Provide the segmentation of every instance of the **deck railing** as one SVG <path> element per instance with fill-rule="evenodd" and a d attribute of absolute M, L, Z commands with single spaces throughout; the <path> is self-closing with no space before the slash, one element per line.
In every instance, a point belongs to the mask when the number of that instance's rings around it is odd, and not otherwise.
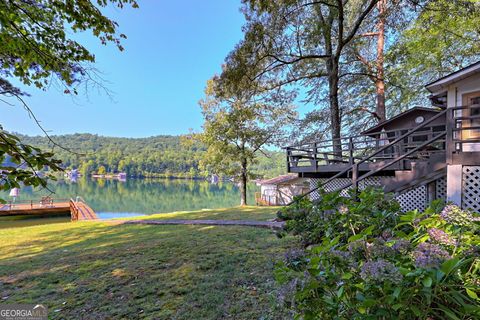
<path fill-rule="evenodd" d="M 444 110 L 416 127 L 402 133 L 394 139 L 389 138 L 389 142 L 381 147 L 377 147 L 368 155 L 358 160 L 351 156 L 349 165 L 327 180 L 315 188 L 290 203 L 290 204 L 301 199 L 322 188 L 333 180 L 342 176 L 347 175 L 351 177 L 351 182 L 346 185 L 342 185 L 342 189 L 353 187 L 354 191 L 358 189 L 359 182 L 407 158 L 419 158 L 421 152 L 425 152 L 429 155 L 438 152 L 444 152 L 448 143 L 447 130 L 439 131 L 433 127 L 428 125 L 446 114 L 450 110 Z M 383 161 L 380 165 L 360 176 L 359 166 L 364 163 L 377 161 L 379 155 Z M 415 141 L 415 143 L 409 143 L 412 137 L 416 137 L 424 135 L 420 141 Z M 354 145 L 350 144 L 349 149 L 350 154 L 355 154 L 354 150 Z M 387 154 L 387 159 L 383 156 Z M 394 150 L 401 151 L 397 153 Z M 388 151 L 393 149 L 393 152 Z"/>
<path fill-rule="evenodd" d="M 69 199 L 56 199 L 47 197 L 37 200 L 23 200 L 9 201 L 4 204 L 0 204 L 0 210 L 11 210 L 26 209 L 49 208 L 53 208 L 60 204 L 64 205 L 69 202 Z"/>
<path fill-rule="evenodd" d="M 477 104 L 469 106 L 460 106 L 447 109 L 449 112 L 447 119 L 447 129 L 448 139 L 453 142 L 449 147 L 449 153 L 469 152 L 476 151 L 476 152 L 480 151 L 480 104 Z"/>
<path fill-rule="evenodd" d="M 73 199 L 70 199 L 69 201 L 71 217 L 71 221 L 78 221 L 79 213 L 79 209 L 76 203 Z"/>
<path fill-rule="evenodd" d="M 274 205 L 278 205 L 277 201 L 277 197 L 274 195 L 267 195 L 263 194 L 260 192 L 256 192 L 255 195 L 255 201 L 257 205 L 269 206 Z"/>
<path fill-rule="evenodd" d="M 480 152 L 480 104 L 475 105 L 452 107 L 443 111 L 416 127 L 408 129 L 384 131 L 335 139 L 318 141 L 286 147 L 287 165 L 288 172 L 301 172 L 303 168 L 308 168 L 315 172 L 319 166 L 341 164 L 345 167 L 353 164 L 368 157 L 368 162 L 375 162 L 389 160 L 408 154 L 404 159 L 418 159 L 427 158 L 435 153 L 446 153 L 449 164 L 454 153 Z M 418 149 L 412 153 L 408 152 L 432 138 L 438 133 L 446 131 L 445 139 L 438 139 L 426 147 Z M 431 125 L 433 121 L 442 116 L 446 116 L 446 125 Z M 375 156 L 369 157 L 374 152 Z"/>
<path fill-rule="evenodd" d="M 322 165 L 343 164 L 351 165 L 375 152 L 375 156 L 368 159 L 373 162 L 393 159 L 406 153 L 432 138 L 439 132 L 445 131 L 445 126 L 440 125 L 430 126 L 425 126 L 407 129 L 376 132 L 368 135 L 354 136 L 338 139 L 340 141 L 336 145 L 341 146 L 341 152 L 333 152 L 334 144 L 332 140 L 327 140 L 286 147 L 287 159 L 287 167 L 289 173 L 292 168 L 311 167 L 315 169 Z M 438 140 L 435 144 L 429 145 L 429 149 L 418 150 L 418 152 L 411 153 L 409 157 L 411 159 L 428 156 L 433 153 L 444 152 L 446 147 L 445 140 Z M 400 141 L 395 141 L 401 137 Z M 382 151 L 377 153 L 378 149 Z"/>

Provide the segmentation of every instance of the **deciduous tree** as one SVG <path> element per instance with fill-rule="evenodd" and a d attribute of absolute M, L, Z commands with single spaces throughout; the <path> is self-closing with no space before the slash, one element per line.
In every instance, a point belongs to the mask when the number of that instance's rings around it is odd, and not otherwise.
<path fill-rule="evenodd" d="M 344 1 L 340 0 L 308 1 L 267 1 L 245 0 L 244 12 L 247 19 L 244 39 L 230 55 L 230 59 L 242 59 L 242 54 L 252 56 L 245 65 L 238 64 L 242 74 L 253 80 L 261 79 L 273 88 L 294 84 L 300 84 L 308 90 L 308 101 L 321 105 L 326 97 L 328 108 L 331 138 L 338 139 L 341 134 L 341 111 L 339 99 L 340 78 L 344 76 L 346 63 L 345 58 L 346 49 L 354 40 L 366 18 L 371 14 L 379 0 Z M 334 150 L 339 153 L 341 146 L 335 139 Z M 223 77 L 238 79 L 227 74 Z"/>
<path fill-rule="evenodd" d="M 280 93 L 274 98 L 264 97 L 256 86 L 251 86 L 245 83 L 243 87 L 236 87 L 232 89 L 220 81 L 217 76 L 208 81 L 205 91 L 206 96 L 200 103 L 205 121 L 202 133 L 197 136 L 208 148 L 201 162 L 203 168 L 210 168 L 209 172 L 219 173 L 232 177 L 240 183 L 241 196 L 240 205 L 247 205 L 247 180 L 252 177 L 251 165 L 255 163 L 258 154 L 264 152 L 263 148 L 270 145 L 277 145 L 285 138 L 287 125 L 296 117 L 292 104 L 285 103 L 289 101 L 288 95 L 284 97 L 287 101 L 279 99 Z"/>
<path fill-rule="evenodd" d="M 387 92 L 399 107 L 417 104 L 430 104 L 427 100 L 428 92 L 424 89 L 424 85 L 447 74 L 460 69 L 472 63 L 480 60 L 480 2 L 473 0 L 452 1 L 448 0 L 432 0 L 428 1 L 420 1 L 417 7 L 418 14 L 407 26 L 396 40 L 395 46 L 391 47 L 386 56 L 387 70 L 387 81 L 392 84 Z"/>
<path fill-rule="evenodd" d="M 120 40 L 126 36 L 117 32 L 117 23 L 104 15 L 101 10 L 109 4 L 122 8 L 125 5 L 137 6 L 135 0 L 76 0 L 68 1 L 34 0 L 5 0 L 0 2 L 0 102 L 10 104 L 16 101 L 28 111 L 29 115 L 36 119 L 23 98 L 27 93 L 11 83 L 13 78 L 27 86 L 34 86 L 46 91 L 52 84 L 59 86 L 65 94 L 77 94 L 79 86 L 100 85 L 92 65 L 95 61 L 95 55 L 72 37 L 72 33 L 89 31 L 104 44 L 113 43 L 119 50 L 123 50 Z M 59 162 L 53 159 L 53 154 L 21 143 L 16 137 L 0 130 L 0 166 L 1 178 L 0 189 L 7 189 L 22 182 L 26 184 L 46 186 L 46 181 L 37 175 L 36 171 L 46 166 L 53 170 L 60 170 Z M 7 157 L 12 161 L 13 165 L 4 164 Z"/>

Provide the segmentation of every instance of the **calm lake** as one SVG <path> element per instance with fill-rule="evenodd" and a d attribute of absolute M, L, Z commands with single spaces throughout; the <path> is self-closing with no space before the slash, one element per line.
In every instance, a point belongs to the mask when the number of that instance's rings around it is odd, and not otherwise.
<path fill-rule="evenodd" d="M 81 196 L 97 214 L 102 219 L 179 211 L 209 209 L 237 206 L 240 201 L 240 189 L 232 182 L 221 182 L 217 184 L 212 184 L 206 181 L 193 180 L 143 179 L 128 179 L 124 182 L 116 180 L 100 179 L 96 180 L 80 179 L 75 182 L 64 180 L 51 182 L 49 188 L 56 192 L 51 197 L 55 199 L 67 199 Z M 41 197 L 49 194 L 49 190 L 33 189 L 29 187 L 25 187 L 20 190 L 20 196 L 16 199 L 20 201 L 32 199 L 38 201 Z M 254 204 L 254 194 L 259 188 L 253 184 L 248 185 L 248 198 L 249 204 Z M 0 197 L 8 201 L 12 199 L 7 193 L 0 193 Z"/>

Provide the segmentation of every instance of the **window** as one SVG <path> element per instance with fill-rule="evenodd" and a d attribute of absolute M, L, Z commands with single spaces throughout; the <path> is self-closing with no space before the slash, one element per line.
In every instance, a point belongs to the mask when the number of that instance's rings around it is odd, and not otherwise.
<path fill-rule="evenodd" d="M 467 117 L 474 117 L 466 121 L 462 126 L 465 127 L 480 127 L 480 92 L 464 95 L 463 100 L 464 105 L 469 106 L 465 113 Z M 468 140 L 469 139 L 480 139 L 480 129 L 475 129 L 465 130 L 462 135 L 462 139 Z"/>

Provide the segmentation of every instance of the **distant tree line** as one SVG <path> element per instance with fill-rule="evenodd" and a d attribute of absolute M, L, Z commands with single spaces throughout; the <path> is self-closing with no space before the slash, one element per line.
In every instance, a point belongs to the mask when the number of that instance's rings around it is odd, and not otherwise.
<path fill-rule="evenodd" d="M 56 143 L 65 149 L 52 145 L 49 139 L 43 136 L 29 136 L 17 134 L 23 143 L 29 144 L 38 147 L 43 150 L 53 150 L 57 159 L 63 160 L 61 166 L 65 169 L 78 169 L 81 174 L 88 175 L 95 173 L 107 173 L 126 172 L 128 176 L 139 177 L 154 177 L 197 178 L 207 177 L 218 172 L 210 172 L 206 169 L 199 168 L 199 163 L 207 149 L 199 143 L 183 143 L 181 136 L 164 135 L 145 138 L 130 138 L 108 137 L 90 134 L 80 134 L 60 135 L 52 137 Z M 279 151 L 266 151 L 258 160 L 253 169 L 254 174 L 259 177 L 272 177 L 284 172 L 284 154 Z"/>

